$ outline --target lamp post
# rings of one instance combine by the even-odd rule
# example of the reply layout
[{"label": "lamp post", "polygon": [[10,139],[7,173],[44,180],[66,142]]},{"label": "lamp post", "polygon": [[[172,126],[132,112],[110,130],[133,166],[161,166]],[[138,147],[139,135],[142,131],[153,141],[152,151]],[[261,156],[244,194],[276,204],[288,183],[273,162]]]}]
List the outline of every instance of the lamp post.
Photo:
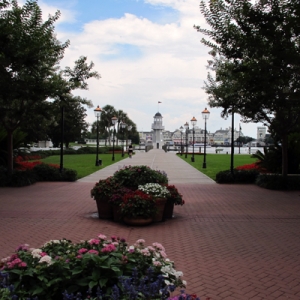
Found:
[{"label": "lamp post", "polygon": [[194,116],[191,120],[191,123],[193,127],[193,154],[191,160],[193,162],[195,161],[194,154],[194,142],[195,144],[194,138],[195,134],[195,130],[194,128],[197,122],[196,118]]},{"label": "lamp post", "polygon": [[184,125],[184,127],[186,131],[186,149],[185,158],[187,158],[188,148],[188,136],[189,124],[186,122]]},{"label": "lamp post", "polygon": [[112,161],[116,160],[115,159],[114,152],[115,136],[115,124],[117,123],[118,119],[118,118],[114,116],[114,117],[111,118],[112,123],[113,127],[113,148]]},{"label": "lamp post", "polygon": [[122,144],[122,157],[124,157],[124,140],[125,136],[124,129],[126,128],[127,124],[122,121],[120,125],[121,125],[123,136],[122,134],[123,139]]},{"label": "lamp post", "polygon": [[205,130],[204,145],[204,153],[203,168],[206,168],[206,131],[207,133],[206,124],[209,117],[210,113],[207,109],[206,107],[205,110],[202,111],[202,116],[205,121]]},{"label": "lamp post", "polygon": [[180,155],[182,156],[183,149],[182,140],[183,134],[183,130],[184,128],[182,126],[178,129],[180,129],[181,135],[181,148]]},{"label": "lamp post", "polygon": [[102,110],[98,105],[97,108],[94,110],[95,116],[97,120],[97,139],[96,143],[97,141],[96,152],[96,161],[95,166],[99,166],[99,164],[100,166],[98,157],[99,151],[99,119],[101,115]]},{"label": "lamp post", "polygon": [[127,126],[127,130],[126,141],[126,147],[127,149],[128,139],[128,132],[131,131],[132,127],[132,125],[128,125],[130,126]]}]

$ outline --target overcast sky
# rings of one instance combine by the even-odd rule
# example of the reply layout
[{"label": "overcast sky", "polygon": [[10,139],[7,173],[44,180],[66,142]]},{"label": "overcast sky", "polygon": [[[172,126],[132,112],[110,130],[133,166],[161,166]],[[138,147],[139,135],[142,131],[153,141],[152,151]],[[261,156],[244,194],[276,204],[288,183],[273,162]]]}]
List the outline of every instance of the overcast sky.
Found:
[{"label": "overcast sky", "polygon": [[[201,35],[193,28],[193,24],[205,26],[205,22],[200,12],[198,0],[42,0],[38,1],[44,15],[53,14],[56,10],[60,10],[62,14],[60,18],[56,23],[56,32],[59,40],[63,42],[69,39],[71,43],[65,54],[62,64],[72,67],[76,59],[83,55],[88,57],[88,61],[94,61],[95,69],[101,74],[101,80],[92,79],[88,81],[89,90],[74,93],[93,101],[94,108],[88,110],[87,122],[91,123],[95,121],[93,110],[98,104],[101,108],[108,104],[127,112],[128,116],[135,122],[139,131],[151,131],[154,114],[158,111],[163,115],[163,124],[166,130],[174,131],[194,116],[198,121],[197,126],[204,129],[204,121],[200,113],[207,107],[211,113],[207,125],[208,131],[213,132],[221,128],[227,128],[231,126],[231,118],[225,120],[220,117],[221,109],[211,108],[206,104],[208,96],[203,89],[208,72],[206,68],[209,49],[200,43]],[[262,124],[241,124],[243,134],[249,136],[256,137],[256,128]],[[235,116],[235,127],[239,130],[240,116]]]}]

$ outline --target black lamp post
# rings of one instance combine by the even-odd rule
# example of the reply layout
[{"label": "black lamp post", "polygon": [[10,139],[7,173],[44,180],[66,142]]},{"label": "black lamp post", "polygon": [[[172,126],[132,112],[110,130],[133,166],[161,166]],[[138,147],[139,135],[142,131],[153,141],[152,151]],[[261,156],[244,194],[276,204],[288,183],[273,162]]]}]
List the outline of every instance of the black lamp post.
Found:
[{"label": "black lamp post", "polygon": [[115,124],[117,123],[118,119],[118,118],[114,116],[114,117],[111,118],[112,123],[113,127],[113,148],[112,161],[116,160],[115,159],[114,152],[115,136]]},{"label": "black lamp post", "polygon": [[194,153],[194,142],[195,144],[194,138],[195,134],[195,130],[194,128],[197,122],[196,118],[194,116],[191,120],[191,123],[193,127],[193,154],[191,160],[193,162],[195,162]]},{"label": "black lamp post", "polygon": [[207,109],[206,107],[205,110],[202,111],[202,116],[205,121],[205,130],[204,135],[205,133],[204,142],[204,153],[203,168],[206,168],[206,135],[207,131],[206,126],[207,119],[209,118],[210,113]]},{"label": "black lamp post", "polygon": [[122,121],[120,125],[122,129],[122,141],[123,139],[122,144],[122,157],[124,157],[124,143],[125,135],[124,131],[125,133],[125,129],[127,125],[127,124],[123,122]]},{"label": "black lamp post", "polygon": [[182,156],[183,149],[182,140],[183,134],[183,130],[184,128],[182,126],[178,129],[180,129],[181,135],[181,148],[180,155]]},{"label": "black lamp post", "polygon": [[186,131],[186,149],[185,158],[187,158],[188,148],[188,138],[189,124],[186,122],[184,125],[184,127]]},{"label": "black lamp post", "polygon": [[241,130],[241,126],[239,123],[239,144],[238,142],[239,146],[239,155],[240,153],[240,143],[241,145],[240,136]]},{"label": "black lamp post", "polygon": [[99,166],[99,164],[100,166],[98,157],[99,151],[99,119],[101,115],[102,110],[98,105],[97,108],[94,110],[95,116],[97,119],[97,139],[96,144],[97,142],[96,151],[96,161],[95,166]]}]

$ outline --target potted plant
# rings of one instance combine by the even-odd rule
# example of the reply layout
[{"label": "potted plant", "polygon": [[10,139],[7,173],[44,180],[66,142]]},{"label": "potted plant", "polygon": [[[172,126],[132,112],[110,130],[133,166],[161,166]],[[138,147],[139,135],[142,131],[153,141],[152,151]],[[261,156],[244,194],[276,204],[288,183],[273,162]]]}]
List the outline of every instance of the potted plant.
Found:
[{"label": "potted plant", "polygon": [[91,197],[95,199],[97,204],[98,214],[99,218],[104,219],[108,219],[113,217],[113,207],[111,203],[109,201],[113,195],[115,191],[121,187],[121,185],[117,182],[113,176],[112,176],[105,179],[102,179],[97,182],[91,191]]},{"label": "potted plant", "polygon": [[165,204],[167,200],[167,198],[170,194],[166,186],[163,186],[157,183],[146,183],[148,184],[138,186],[138,190],[140,190],[147,194],[152,196],[155,200],[157,208],[157,213],[154,217],[154,222],[158,222],[163,220],[163,215]]},{"label": "potted plant", "polygon": [[177,188],[173,185],[167,185],[166,187],[169,192],[169,196],[168,194],[167,199],[165,206],[164,213],[164,218],[167,219],[171,219],[173,216],[174,205],[183,205],[185,202],[182,197]]},{"label": "potted plant", "polygon": [[115,178],[117,182],[124,186],[133,190],[137,189],[139,185],[143,185],[147,183],[152,183],[167,184],[168,182],[167,174],[165,172],[161,171],[154,170],[149,167],[144,165],[138,166],[125,166],[121,169],[115,172],[113,177]]},{"label": "potted plant", "polygon": [[119,222],[123,221],[122,220],[122,215],[120,209],[120,205],[122,202],[123,196],[126,194],[131,192],[132,190],[129,189],[125,187],[118,185],[116,185],[116,189],[114,190],[112,195],[108,200],[108,201],[113,207],[113,217],[114,221]]},{"label": "potted plant", "polygon": [[155,198],[139,190],[135,190],[128,193],[123,196],[122,201],[120,205],[120,211],[123,217],[124,222],[131,225],[146,225],[151,223],[156,212],[156,203]]}]

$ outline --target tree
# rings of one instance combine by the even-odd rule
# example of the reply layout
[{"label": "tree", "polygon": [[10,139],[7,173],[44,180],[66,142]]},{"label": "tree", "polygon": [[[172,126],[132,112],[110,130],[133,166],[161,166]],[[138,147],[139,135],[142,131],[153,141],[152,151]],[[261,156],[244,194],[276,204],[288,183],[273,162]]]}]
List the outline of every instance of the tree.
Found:
[{"label": "tree", "polygon": [[[80,104],[84,101],[78,96],[73,98],[73,101],[69,101],[69,102],[65,104],[64,108],[65,112],[64,125],[64,142],[67,148],[69,147],[69,143],[76,140],[80,140],[82,136],[82,133],[86,131],[88,126],[87,122],[85,121],[86,113],[86,109]],[[47,129],[48,135],[56,148],[61,144],[61,113],[60,115],[61,110],[60,103],[55,103],[58,105],[53,105],[54,107],[52,123]]]},{"label": "tree", "polygon": [[68,41],[63,44],[58,41],[53,34],[54,28],[53,24],[59,17],[59,11],[43,23],[41,10],[35,1],[28,1],[23,7],[19,7],[17,1],[11,1],[8,5],[1,7],[0,16],[0,104],[1,108],[0,113],[0,119],[1,125],[6,129],[8,140],[8,171],[11,172],[13,167],[12,155],[13,141],[13,133],[28,117],[30,118],[41,110],[46,99],[49,94],[49,80],[54,72],[58,60],[62,58],[65,49],[69,43]]},{"label": "tree", "polygon": [[0,122],[6,131],[8,140],[7,152],[8,154],[8,172],[11,173],[13,168],[13,157],[12,153],[13,145],[13,132],[25,122],[31,122],[38,116],[50,117],[49,112],[49,97],[60,102],[63,109],[65,103],[72,101],[71,91],[78,88],[83,89],[87,88],[86,79],[93,77],[100,77],[96,72],[91,72],[93,64],[86,64],[86,57],[79,58],[75,63],[74,69],[66,68],[63,71],[59,70],[58,63],[63,57],[64,51],[69,45],[69,41],[62,43],[55,38],[54,29],[54,24],[61,14],[57,11],[54,16],[49,16],[47,20],[43,23],[41,10],[36,1],[32,0],[27,1],[21,8],[15,0],[1,2],[0,12]]},{"label": "tree", "polygon": [[261,122],[275,130],[280,137],[282,148],[282,174],[287,176],[288,158],[288,136],[295,128],[299,122],[300,110],[300,48],[300,4],[298,0],[261,0],[253,4],[248,0],[210,0],[207,5],[201,0],[200,9],[211,29],[205,29],[195,25],[198,31],[209,37],[209,40],[201,39],[202,43],[211,48],[213,57],[213,64],[216,73],[214,77],[209,75],[205,88],[208,94],[210,94],[209,105],[223,108],[223,114],[227,115],[234,102],[234,109],[242,115],[245,121]]}]

